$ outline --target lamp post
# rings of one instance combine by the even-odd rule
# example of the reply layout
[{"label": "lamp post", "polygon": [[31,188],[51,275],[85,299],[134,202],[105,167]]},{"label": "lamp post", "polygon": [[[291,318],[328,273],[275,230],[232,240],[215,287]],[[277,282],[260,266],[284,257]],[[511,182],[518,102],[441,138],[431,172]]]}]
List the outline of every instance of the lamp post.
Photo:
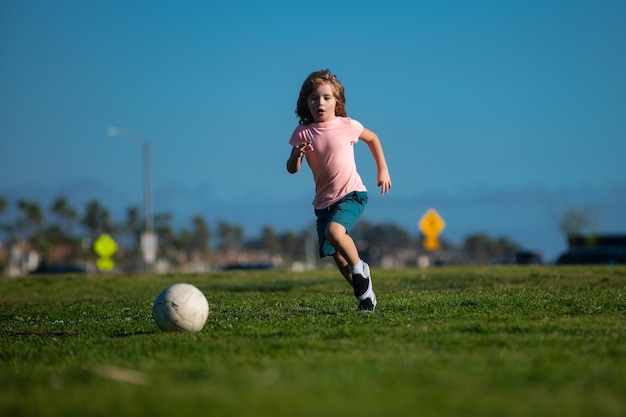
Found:
[{"label": "lamp post", "polygon": [[141,237],[141,244],[144,260],[148,264],[152,264],[156,258],[157,238],[153,230],[154,226],[152,203],[151,178],[150,157],[150,146],[148,142],[144,140],[131,130],[114,126],[110,126],[107,131],[109,137],[123,137],[141,145],[143,153],[143,198],[145,222],[145,230]]},{"label": "lamp post", "polygon": [[145,227],[147,231],[153,231],[153,222],[152,203],[150,165],[150,147],[149,143],[141,138],[130,130],[113,126],[108,128],[108,136],[113,137],[123,137],[141,145],[143,153],[143,201],[144,205]]}]

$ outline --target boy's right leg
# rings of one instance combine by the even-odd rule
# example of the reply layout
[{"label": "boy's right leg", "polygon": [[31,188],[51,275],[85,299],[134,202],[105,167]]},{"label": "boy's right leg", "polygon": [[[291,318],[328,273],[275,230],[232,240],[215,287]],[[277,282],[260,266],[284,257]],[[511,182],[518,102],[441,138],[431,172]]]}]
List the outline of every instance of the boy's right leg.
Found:
[{"label": "boy's right leg", "polygon": [[347,261],[345,259],[338,251],[333,254],[333,258],[339,270],[342,275],[351,286],[353,286],[351,271]]}]

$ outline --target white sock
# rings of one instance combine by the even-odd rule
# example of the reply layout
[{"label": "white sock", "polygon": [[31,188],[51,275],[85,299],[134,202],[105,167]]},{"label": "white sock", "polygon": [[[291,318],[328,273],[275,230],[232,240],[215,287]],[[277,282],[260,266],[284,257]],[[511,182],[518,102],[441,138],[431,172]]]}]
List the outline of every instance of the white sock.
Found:
[{"label": "white sock", "polygon": [[359,259],[359,262],[353,266],[350,266],[350,270],[353,275],[356,274],[365,275],[364,272],[364,265],[362,261],[362,260]]}]

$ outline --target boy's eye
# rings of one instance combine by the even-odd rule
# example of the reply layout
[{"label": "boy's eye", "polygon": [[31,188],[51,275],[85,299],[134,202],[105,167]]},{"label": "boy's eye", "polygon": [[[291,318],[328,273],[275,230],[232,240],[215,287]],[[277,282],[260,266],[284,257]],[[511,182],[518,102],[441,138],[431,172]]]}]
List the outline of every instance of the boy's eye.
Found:
[{"label": "boy's eye", "polygon": [[322,96],[312,95],[313,96],[309,96],[309,101],[313,102],[322,101],[320,100],[328,101],[333,99],[335,97],[332,95],[326,95]]}]

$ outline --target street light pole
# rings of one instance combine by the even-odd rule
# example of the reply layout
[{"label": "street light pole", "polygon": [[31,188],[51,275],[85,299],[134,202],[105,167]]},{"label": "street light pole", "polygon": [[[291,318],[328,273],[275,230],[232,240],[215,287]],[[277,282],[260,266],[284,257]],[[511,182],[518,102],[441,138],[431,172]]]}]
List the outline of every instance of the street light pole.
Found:
[{"label": "street light pole", "polygon": [[152,198],[151,174],[150,146],[148,142],[144,141],[142,144],[143,155],[144,177],[144,207],[146,219],[145,218],[146,231],[152,231],[154,227],[152,203],[153,203]]},{"label": "street light pole", "polygon": [[152,231],[154,226],[152,204],[151,179],[150,144],[131,131],[126,129],[113,126],[108,128],[108,136],[113,137],[123,137],[137,143],[142,147],[143,157],[143,196],[145,223],[145,227],[146,231]]},{"label": "street light pole", "polygon": [[113,137],[123,137],[141,145],[143,154],[144,209],[145,223],[145,230],[142,234],[141,239],[141,247],[143,254],[144,262],[149,265],[153,264],[156,258],[156,254],[158,246],[158,239],[156,234],[153,230],[154,226],[152,204],[152,195],[150,157],[150,147],[149,143],[130,130],[113,126],[108,128],[108,136]]}]

